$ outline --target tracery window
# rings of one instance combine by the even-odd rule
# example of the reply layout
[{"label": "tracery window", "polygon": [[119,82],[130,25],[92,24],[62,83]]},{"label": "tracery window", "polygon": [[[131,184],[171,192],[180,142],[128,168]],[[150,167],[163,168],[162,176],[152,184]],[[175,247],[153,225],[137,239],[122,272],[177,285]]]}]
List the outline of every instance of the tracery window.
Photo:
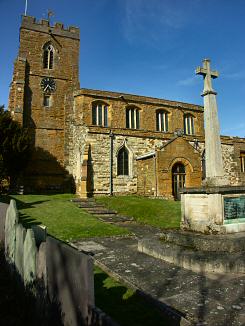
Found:
[{"label": "tracery window", "polygon": [[108,125],[108,107],[106,104],[102,103],[95,103],[97,104],[93,104],[92,109],[92,124],[95,125],[107,127]]},{"label": "tracery window", "polygon": [[129,155],[128,151],[124,145],[119,151],[118,153],[117,160],[117,175],[129,175]]},{"label": "tracery window", "polygon": [[167,112],[163,110],[160,110],[156,112],[156,130],[158,131],[167,132],[168,130],[168,112]]},{"label": "tracery window", "polygon": [[139,129],[140,127],[140,113],[139,109],[132,107],[126,109],[126,128],[135,129]]},{"label": "tracery window", "polygon": [[54,61],[54,47],[49,43],[44,46],[43,59],[43,68],[48,69],[53,69]]},{"label": "tracery window", "polygon": [[184,116],[184,133],[187,135],[193,135],[195,133],[194,126],[194,118],[191,114],[187,114],[185,115]]},{"label": "tracery window", "polygon": [[240,156],[241,168],[241,172],[245,173],[245,152],[241,152]]}]

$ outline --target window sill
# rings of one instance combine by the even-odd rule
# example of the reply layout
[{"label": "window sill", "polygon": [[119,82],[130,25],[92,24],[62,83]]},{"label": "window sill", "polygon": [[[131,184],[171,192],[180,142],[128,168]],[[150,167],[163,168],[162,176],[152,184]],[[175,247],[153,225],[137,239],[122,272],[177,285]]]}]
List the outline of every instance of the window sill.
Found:
[{"label": "window sill", "polygon": [[117,175],[116,178],[123,179],[133,179],[133,176],[129,175]]}]

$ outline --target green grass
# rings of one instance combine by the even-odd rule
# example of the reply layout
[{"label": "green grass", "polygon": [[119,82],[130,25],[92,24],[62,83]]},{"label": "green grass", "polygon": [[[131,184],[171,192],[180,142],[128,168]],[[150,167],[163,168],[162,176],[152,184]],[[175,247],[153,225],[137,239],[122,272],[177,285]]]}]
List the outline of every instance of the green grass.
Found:
[{"label": "green grass", "polygon": [[140,223],[162,228],[179,228],[180,222],[181,211],[180,210],[180,202],[160,199],[152,199],[143,197],[133,196],[116,196],[114,197],[101,197],[96,199],[97,202],[102,203],[107,207],[114,210],[118,211],[121,215],[127,216],[134,217],[135,220]]},{"label": "green grass", "polygon": [[[105,223],[92,216],[76,206],[77,205],[69,200],[75,195],[67,194],[58,195],[15,195],[10,197],[15,199],[20,215],[20,220],[24,226],[29,227],[34,224],[42,224],[47,226],[49,234],[54,236],[64,241],[68,241],[82,238],[106,236],[116,236],[130,233],[126,229],[113,225]],[[6,197],[1,199],[6,201]]]},{"label": "green grass", "polygon": [[173,322],[165,316],[155,307],[150,304],[141,296],[135,291],[114,280],[96,266],[95,268],[94,274],[95,290],[95,304],[106,313],[110,316],[122,326],[165,326],[169,326],[173,325]]}]

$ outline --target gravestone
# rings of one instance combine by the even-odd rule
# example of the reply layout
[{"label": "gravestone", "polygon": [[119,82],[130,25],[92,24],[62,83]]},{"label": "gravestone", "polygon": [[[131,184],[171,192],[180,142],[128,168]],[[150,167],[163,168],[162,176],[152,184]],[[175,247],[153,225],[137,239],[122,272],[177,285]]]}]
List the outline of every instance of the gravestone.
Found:
[{"label": "gravestone", "polygon": [[24,275],[23,272],[23,266],[24,248],[24,242],[26,234],[26,229],[21,225],[23,224],[18,224],[16,227],[16,233],[15,252],[15,266],[18,272],[21,275],[22,279]]},{"label": "gravestone", "polygon": [[7,209],[9,205],[8,204],[2,203],[0,201],[0,243],[3,242],[4,244],[5,238],[5,234],[4,230],[5,226],[5,222]]},{"label": "gravestone", "polygon": [[15,201],[12,198],[6,213],[5,228],[5,252],[6,258],[10,263],[14,263],[15,256],[15,252],[16,232],[16,226],[18,222],[18,218],[19,219]]},{"label": "gravestone", "polygon": [[46,262],[47,252],[47,246],[46,242],[42,242],[39,247],[37,255],[36,265],[37,279],[41,280],[43,283],[45,290],[47,290],[47,266]]},{"label": "gravestone", "polygon": [[85,324],[88,317],[88,307],[94,305],[93,261],[91,257],[82,253],[75,249],[49,236],[48,236],[46,241],[47,245],[47,262],[48,284],[48,292],[51,302],[54,302],[59,305],[63,316],[65,325],[77,326],[83,324]]},{"label": "gravestone", "polygon": [[38,248],[41,243],[46,241],[47,233],[47,227],[43,225],[34,225],[33,224],[32,229],[34,233],[35,241]]},{"label": "gravestone", "polygon": [[24,284],[26,285],[32,283],[36,280],[36,262],[37,250],[35,240],[34,233],[32,229],[27,229],[24,244],[23,266],[24,273]]}]

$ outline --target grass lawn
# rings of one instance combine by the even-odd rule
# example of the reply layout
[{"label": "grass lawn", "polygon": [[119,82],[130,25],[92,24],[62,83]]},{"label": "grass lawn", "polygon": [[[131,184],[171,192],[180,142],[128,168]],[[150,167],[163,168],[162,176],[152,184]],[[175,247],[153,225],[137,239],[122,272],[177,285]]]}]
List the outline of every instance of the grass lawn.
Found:
[{"label": "grass lawn", "polygon": [[95,267],[94,275],[95,289],[95,305],[101,309],[109,315],[122,326],[169,326],[173,325],[173,321],[169,319],[165,314],[165,316],[155,307],[154,307],[149,303],[135,291],[114,280],[99,268]]},{"label": "grass lawn", "polygon": [[[47,226],[49,234],[54,236],[64,241],[68,241],[87,237],[112,236],[124,235],[129,233],[125,228],[121,228],[117,226],[105,223],[92,216],[76,206],[76,205],[69,200],[74,197],[74,195],[68,194],[60,194],[56,195],[14,195],[10,197],[15,199],[20,215],[20,220],[24,226],[29,227],[34,224],[42,224]],[[6,201],[10,198],[0,198],[0,201]]]},{"label": "grass lawn", "polygon": [[160,199],[152,199],[143,197],[133,196],[117,196],[113,197],[100,197],[96,199],[97,202],[102,203],[108,208],[113,209],[117,211],[121,214],[127,216],[134,217],[137,222],[150,225],[157,227],[164,228],[179,228],[180,222],[181,213],[180,206],[180,202]]}]

